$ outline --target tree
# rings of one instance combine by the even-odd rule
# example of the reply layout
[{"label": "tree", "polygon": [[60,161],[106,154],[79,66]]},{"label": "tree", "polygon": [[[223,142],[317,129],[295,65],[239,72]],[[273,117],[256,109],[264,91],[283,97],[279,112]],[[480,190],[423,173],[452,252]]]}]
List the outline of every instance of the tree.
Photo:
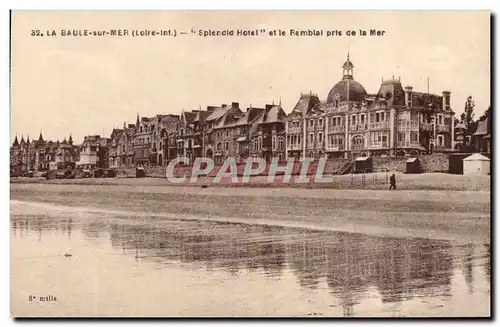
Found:
[{"label": "tree", "polygon": [[462,121],[465,125],[468,134],[472,134],[471,128],[474,122],[474,112],[475,102],[473,101],[471,96],[468,96],[467,100],[465,103],[464,113],[461,114],[461,117]]}]

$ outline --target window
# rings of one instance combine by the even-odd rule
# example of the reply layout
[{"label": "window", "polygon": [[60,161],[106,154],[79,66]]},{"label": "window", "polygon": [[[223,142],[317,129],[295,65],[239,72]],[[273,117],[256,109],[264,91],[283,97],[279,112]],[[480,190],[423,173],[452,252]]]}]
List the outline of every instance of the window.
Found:
[{"label": "window", "polygon": [[405,133],[403,132],[398,132],[398,142],[404,142],[405,140]]},{"label": "window", "polygon": [[377,113],[375,115],[375,122],[379,122],[380,120],[380,115],[381,114]]},{"label": "window", "polygon": [[356,125],[356,116],[354,115],[352,116],[351,117],[351,125]]},{"label": "window", "polygon": [[321,143],[322,143],[323,139],[323,135],[324,134],[320,133],[318,135],[318,142]]},{"label": "window", "polygon": [[443,116],[442,115],[438,115],[438,124],[443,124]]},{"label": "window", "polygon": [[443,140],[443,138],[444,140],[443,135],[438,135],[437,138],[438,142],[438,146],[443,146],[444,144]]},{"label": "window", "polygon": [[361,125],[363,125],[365,120],[365,116],[363,115],[360,116],[361,120]]},{"label": "window", "polygon": [[315,121],[311,120],[310,119],[309,124],[312,128],[314,126],[314,122]]},{"label": "window", "polygon": [[323,121],[322,119],[319,119],[319,127],[322,127]]},{"label": "window", "polygon": [[229,130],[226,130],[226,137],[229,137]]},{"label": "window", "polygon": [[410,137],[410,141],[413,142],[418,142],[418,133],[416,132],[411,132]]},{"label": "window", "polygon": [[312,133],[309,134],[309,139],[308,143],[313,143],[314,139],[314,134]]},{"label": "window", "polygon": [[229,142],[225,142],[225,150],[228,151],[229,149]]}]

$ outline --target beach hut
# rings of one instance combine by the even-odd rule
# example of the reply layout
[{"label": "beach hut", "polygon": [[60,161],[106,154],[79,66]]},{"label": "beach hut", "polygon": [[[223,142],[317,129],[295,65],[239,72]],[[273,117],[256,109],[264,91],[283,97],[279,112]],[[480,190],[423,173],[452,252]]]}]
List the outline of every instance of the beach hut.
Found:
[{"label": "beach hut", "polygon": [[359,157],[355,159],[354,164],[354,168],[353,172],[356,173],[369,173],[373,172],[373,162],[371,157]]},{"label": "beach hut", "polygon": [[466,175],[480,174],[481,175],[488,175],[490,172],[490,159],[478,153],[472,155],[463,159],[463,174]]},{"label": "beach hut", "polygon": [[136,167],[136,178],[141,178],[145,177],[145,172],[144,167],[138,166],[140,167]]},{"label": "beach hut", "polygon": [[406,173],[409,174],[417,174],[422,172],[421,168],[420,161],[418,158],[414,157],[413,158],[409,158],[406,162]]}]

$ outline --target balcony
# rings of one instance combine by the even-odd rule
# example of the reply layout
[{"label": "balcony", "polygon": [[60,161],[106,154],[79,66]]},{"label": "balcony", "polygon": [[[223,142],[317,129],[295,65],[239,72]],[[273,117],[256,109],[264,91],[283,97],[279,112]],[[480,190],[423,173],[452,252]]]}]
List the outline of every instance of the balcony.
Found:
[{"label": "balcony", "polygon": [[345,149],[345,145],[343,144],[334,144],[330,145],[327,145],[325,149],[327,151],[343,151]]},{"label": "balcony", "polygon": [[298,127],[291,127],[293,128],[288,128],[288,132],[286,133],[291,134],[298,134],[302,133],[302,128]]},{"label": "balcony", "polygon": [[351,146],[351,150],[361,150],[365,149],[365,148],[364,144],[352,144]]},{"label": "balcony", "polygon": [[290,150],[302,150],[302,144],[300,143],[298,144],[287,144],[287,149]]},{"label": "balcony", "polygon": [[361,124],[357,125],[351,125],[349,126],[349,130],[350,132],[363,131],[367,129],[367,124]]},{"label": "balcony", "polygon": [[344,133],[345,131],[345,126],[328,126],[328,133]]},{"label": "balcony", "polygon": [[379,129],[388,129],[389,127],[389,122],[387,121],[383,121],[379,122],[374,122],[370,123],[370,129],[374,130]]},{"label": "balcony", "polygon": [[422,145],[418,142],[415,142],[405,141],[403,142],[397,142],[397,147],[400,148],[420,148],[421,146]]},{"label": "balcony", "polygon": [[340,113],[344,113],[348,111],[348,107],[346,106],[340,106],[336,108],[335,107],[331,105],[327,105],[325,109],[325,113],[330,114]]},{"label": "balcony", "polygon": [[439,132],[450,132],[450,125],[449,125],[440,124],[436,125],[436,131]]},{"label": "balcony", "polygon": [[433,130],[433,124],[431,123],[422,122],[419,124],[419,128],[422,130],[430,131]]},{"label": "balcony", "polygon": [[371,142],[369,146],[370,149],[378,149],[387,148],[389,147],[389,143],[387,141],[385,142]]}]

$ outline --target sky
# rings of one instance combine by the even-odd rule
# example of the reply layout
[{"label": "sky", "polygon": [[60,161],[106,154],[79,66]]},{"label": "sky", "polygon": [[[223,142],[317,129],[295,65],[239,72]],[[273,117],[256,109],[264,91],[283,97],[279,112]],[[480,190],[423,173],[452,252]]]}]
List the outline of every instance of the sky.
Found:
[{"label": "sky", "polygon": [[[42,130],[45,139],[60,140],[71,135],[76,143],[82,142],[84,136],[97,134],[109,137],[112,129],[122,127],[124,122],[135,123],[137,114],[150,117],[159,114],[179,114],[182,110],[205,109],[207,105],[239,102],[241,108],[262,107],[267,103],[281,102],[285,112],[290,113],[302,92],[315,92],[323,101],[331,88],[342,78],[342,66],[349,51],[354,67],[354,79],[361,83],[368,93],[376,93],[383,78],[400,78],[403,86],[412,85],[416,92],[426,92],[429,77],[429,92],[439,94],[445,90],[451,91],[451,107],[459,116],[469,95],[475,100],[477,118],[490,106],[490,14],[486,11],[387,12],[363,11],[307,11],[303,12],[279,11],[202,12],[195,11],[14,11],[12,15],[11,46],[11,136],[37,138]],[[61,37],[61,30],[81,30],[85,29],[169,30],[186,31],[187,35],[136,37]],[[221,36],[204,38],[190,32],[201,30],[266,30],[264,34],[255,37]],[[343,36],[301,37],[288,35],[290,29],[307,30],[342,31]],[[384,36],[359,36],[360,29],[385,31]],[[286,30],[287,36],[268,36],[269,30]],[[358,36],[346,36],[346,30],[355,30]],[[32,36],[32,30],[39,30],[44,36]],[[58,36],[47,36],[54,29]]]}]

